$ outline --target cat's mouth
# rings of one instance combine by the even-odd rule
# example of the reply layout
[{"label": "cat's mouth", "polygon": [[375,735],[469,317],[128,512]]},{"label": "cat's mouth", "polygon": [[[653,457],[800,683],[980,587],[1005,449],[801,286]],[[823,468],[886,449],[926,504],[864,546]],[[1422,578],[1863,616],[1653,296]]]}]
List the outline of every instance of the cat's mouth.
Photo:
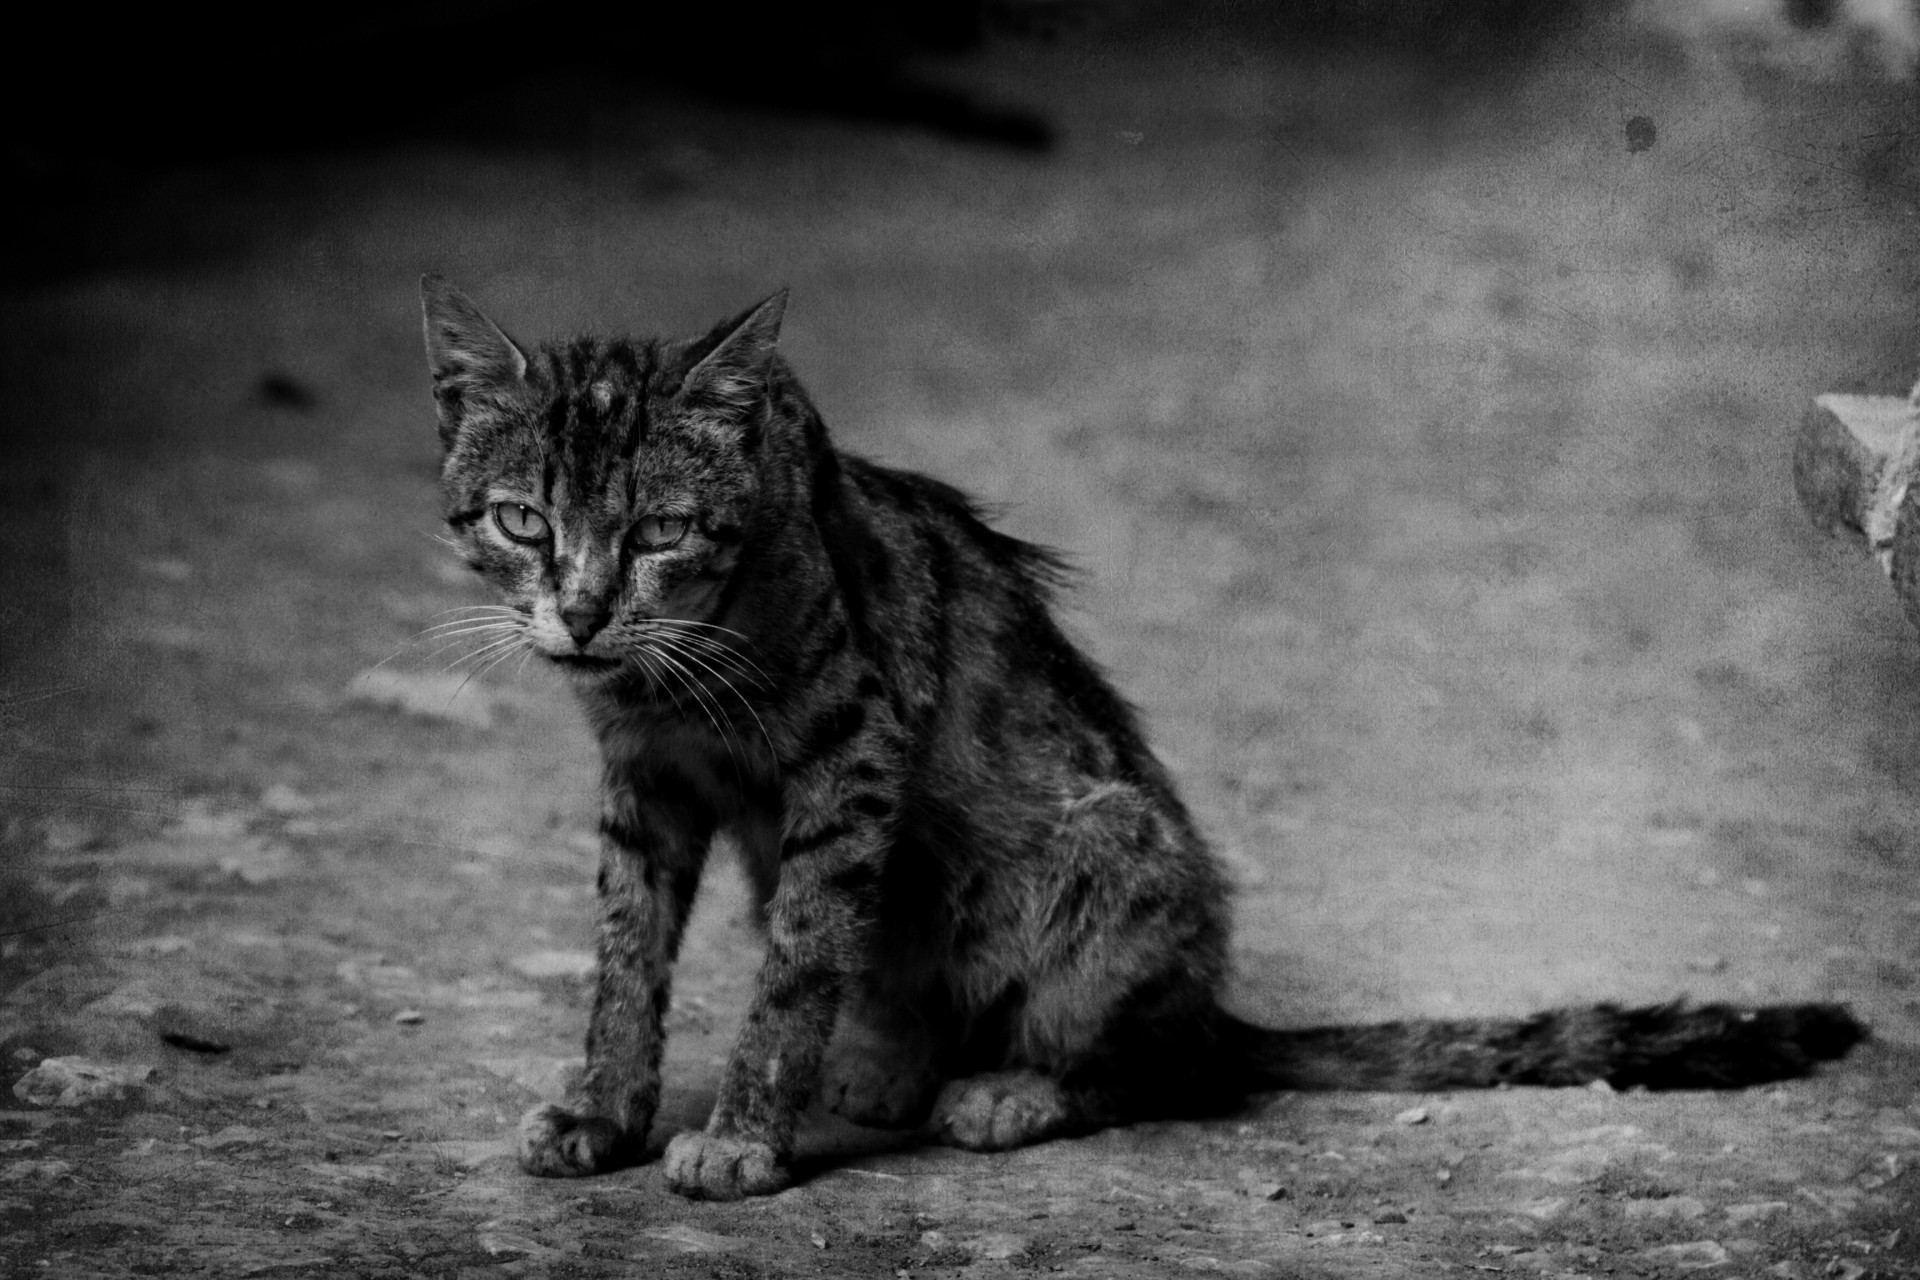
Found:
[{"label": "cat's mouth", "polygon": [[574,653],[575,654],[552,654],[546,655],[556,664],[566,669],[586,673],[604,673],[622,666],[621,659]]}]

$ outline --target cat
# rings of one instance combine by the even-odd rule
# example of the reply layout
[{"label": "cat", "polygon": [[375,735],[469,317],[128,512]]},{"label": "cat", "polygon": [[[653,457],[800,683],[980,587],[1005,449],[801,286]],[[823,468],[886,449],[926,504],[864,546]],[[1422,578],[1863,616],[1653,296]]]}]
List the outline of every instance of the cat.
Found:
[{"label": "cat", "polygon": [[930,1138],[974,1150],[1002,1149],[1145,1117],[1217,1115],[1261,1089],[1419,1090],[1512,1084],[1725,1087],[1800,1075],[1848,1050],[1865,1029],[1839,1006],[1575,1008],[1524,1018],[1272,1031],[1231,1016],[1217,1000],[1229,965],[1227,884],[1131,708],[1058,626],[1051,604],[1065,573],[1056,554],[994,530],[960,490],[841,451],[777,348],[785,290],[688,342],[582,339],[528,350],[438,276],[422,281],[426,343],[438,415],[446,521],[466,560],[502,598],[484,634],[495,644],[544,656],[569,676],[604,758],[597,973],[583,1075],[565,1106],[536,1107],[518,1129],[519,1163],[539,1176],[587,1175],[641,1160],[656,1107],[671,970],[711,841],[723,829],[735,836],[764,927],[767,952],[708,1125],[667,1143],[663,1175],[679,1194],[724,1200],[786,1187],[797,1116],[813,1097],[861,1125],[922,1128]]}]

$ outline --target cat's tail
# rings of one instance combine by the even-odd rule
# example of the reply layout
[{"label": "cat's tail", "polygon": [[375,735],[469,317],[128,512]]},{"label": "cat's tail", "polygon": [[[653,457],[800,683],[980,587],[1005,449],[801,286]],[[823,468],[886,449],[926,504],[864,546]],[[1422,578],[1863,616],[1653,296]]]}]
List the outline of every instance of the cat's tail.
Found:
[{"label": "cat's tail", "polygon": [[1736,1088],[1807,1075],[1819,1061],[1838,1059],[1867,1035],[1867,1028],[1839,1004],[1811,1004],[1746,1007],[1722,1004],[1689,1005],[1679,1002],[1627,1009],[1608,1004],[1551,1010],[1522,1018],[1406,1022],[1284,1030],[1264,1028],[1223,1013],[1218,1044],[1246,1092],[1273,1090],[1354,1090],[1421,1091],[1519,1085],[1574,1086],[1603,1081],[1617,1088]]}]

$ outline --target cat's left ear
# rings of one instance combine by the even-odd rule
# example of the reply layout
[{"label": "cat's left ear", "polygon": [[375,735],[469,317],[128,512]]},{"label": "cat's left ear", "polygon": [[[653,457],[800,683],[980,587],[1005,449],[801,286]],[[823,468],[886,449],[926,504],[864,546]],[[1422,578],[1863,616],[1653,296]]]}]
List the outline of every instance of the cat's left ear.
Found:
[{"label": "cat's left ear", "polygon": [[685,377],[676,398],[684,405],[706,409],[731,418],[757,406],[763,398],[789,291],[784,287],[766,299],[719,326],[691,346],[689,354],[699,360]]},{"label": "cat's left ear", "polygon": [[427,274],[421,280],[425,340],[443,444],[450,445],[472,401],[509,393],[521,385],[527,370],[527,358],[520,348],[463,293],[437,275]]}]

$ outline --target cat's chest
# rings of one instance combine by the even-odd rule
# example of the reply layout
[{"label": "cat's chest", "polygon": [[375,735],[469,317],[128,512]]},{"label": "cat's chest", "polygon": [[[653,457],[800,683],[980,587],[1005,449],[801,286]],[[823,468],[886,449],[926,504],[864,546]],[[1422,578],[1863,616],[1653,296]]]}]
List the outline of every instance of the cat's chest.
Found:
[{"label": "cat's chest", "polygon": [[643,792],[677,794],[713,814],[724,823],[755,810],[778,810],[781,786],[778,766],[765,738],[676,715],[629,714],[598,724],[602,754],[611,771]]}]

